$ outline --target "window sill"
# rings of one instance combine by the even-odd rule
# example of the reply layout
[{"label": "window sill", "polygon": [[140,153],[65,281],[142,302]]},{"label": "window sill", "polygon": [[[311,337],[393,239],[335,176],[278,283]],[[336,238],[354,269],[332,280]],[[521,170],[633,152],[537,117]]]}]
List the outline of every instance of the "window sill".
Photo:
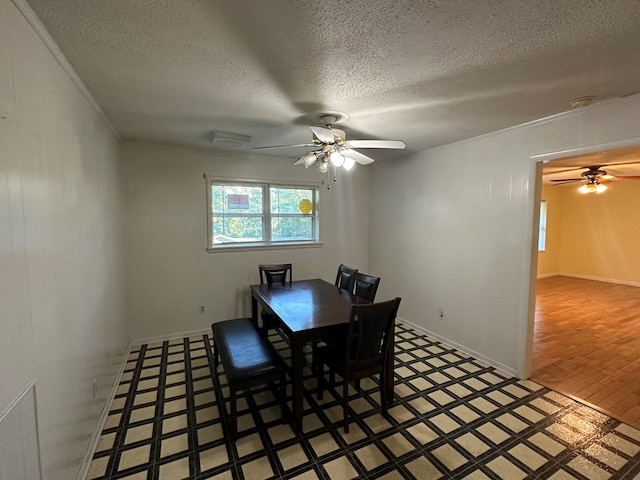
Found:
[{"label": "window sill", "polygon": [[233,245],[229,245],[214,247],[209,247],[206,249],[208,253],[213,253],[245,251],[271,250],[286,249],[313,248],[318,248],[323,247],[324,243],[322,242],[311,242],[307,243],[288,243],[266,244]]}]

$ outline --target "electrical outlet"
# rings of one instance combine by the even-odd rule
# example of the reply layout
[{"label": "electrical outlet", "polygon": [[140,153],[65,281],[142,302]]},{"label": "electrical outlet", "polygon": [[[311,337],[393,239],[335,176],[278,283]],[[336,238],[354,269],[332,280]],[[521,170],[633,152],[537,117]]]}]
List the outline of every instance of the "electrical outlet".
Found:
[{"label": "electrical outlet", "polygon": [[93,398],[95,399],[97,395],[97,391],[98,387],[97,386],[97,378],[94,378],[92,382],[92,388]]},{"label": "electrical outlet", "polygon": [[439,309],[439,316],[442,321],[444,321],[445,318],[444,313],[444,309],[445,308],[441,307]]},{"label": "electrical outlet", "polygon": [[203,305],[201,306],[200,307],[200,313],[204,313],[205,311],[205,306]]}]

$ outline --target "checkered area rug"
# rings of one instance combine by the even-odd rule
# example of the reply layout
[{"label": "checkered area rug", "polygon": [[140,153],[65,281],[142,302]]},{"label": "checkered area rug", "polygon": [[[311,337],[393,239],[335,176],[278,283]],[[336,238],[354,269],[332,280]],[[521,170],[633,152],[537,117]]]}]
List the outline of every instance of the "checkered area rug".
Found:
[{"label": "checkered area rug", "polygon": [[[214,378],[210,336],[190,337],[135,347],[131,352],[89,470],[88,479],[166,480],[193,479],[303,479],[460,479],[640,479],[640,431],[530,381],[520,381],[400,323],[396,328],[395,397],[388,420],[380,414],[377,378],[361,382],[360,390],[351,387],[349,404],[353,414],[349,434],[343,433],[340,377],[318,402],[315,376],[306,368],[303,434],[296,436],[287,423],[283,424],[273,385],[253,389],[238,400],[238,436],[235,443],[226,440],[226,416],[229,409],[225,375],[220,365]],[[269,337],[287,361],[292,357],[287,343],[277,333]]]}]

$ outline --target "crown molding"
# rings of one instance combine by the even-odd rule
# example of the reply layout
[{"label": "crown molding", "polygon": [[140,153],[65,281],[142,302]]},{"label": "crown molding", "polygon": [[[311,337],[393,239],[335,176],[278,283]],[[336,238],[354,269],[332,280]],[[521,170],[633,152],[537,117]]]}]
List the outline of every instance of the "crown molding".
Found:
[{"label": "crown molding", "polygon": [[94,109],[102,118],[118,141],[122,141],[121,137],[116,129],[99,105],[77,73],[66,58],[37,16],[25,0],[12,0],[13,3],[41,39],[58,63],[66,73],[74,84]]}]

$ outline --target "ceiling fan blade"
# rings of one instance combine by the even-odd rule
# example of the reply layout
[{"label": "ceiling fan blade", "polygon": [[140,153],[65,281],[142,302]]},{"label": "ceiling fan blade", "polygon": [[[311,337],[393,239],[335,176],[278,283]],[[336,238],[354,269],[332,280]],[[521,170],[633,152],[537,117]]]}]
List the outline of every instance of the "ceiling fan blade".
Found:
[{"label": "ceiling fan blade", "polygon": [[636,176],[618,175],[614,175],[612,179],[613,180],[640,180],[640,176]]},{"label": "ceiling fan blade", "polygon": [[348,149],[343,149],[340,153],[347,157],[351,158],[361,165],[365,165],[373,163],[375,161],[369,157],[354,150]]},{"label": "ceiling fan blade", "polygon": [[294,148],[305,147],[309,148],[313,147],[317,147],[317,145],[315,144],[290,144],[288,145],[281,145],[271,146],[255,147],[251,149],[256,150],[265,149],[286,148]]},{"label": "ceiling fan blade", "polygon": [[578,182],[585,181],[584,177],[579,179],[569,179],[555,180],[551,180],[552,183],[553,181],[552,185],[561,185]]},{"label": "ceiling fan blade", "polygon": [[566,182],[572,182],[586,180],[586,178],[582,177],[580,178],[575,178],[557,179],[553,179],[549,181],[551,182],[557,183]]},{"label": "ceiling fan blade", "polygon": [[350,140],[347,142],[350,148],[373,148],[396,149],[404,149],[406,146],[403,141],[395,140]]},{"label": "ceiling fan blade", "polygon": [[554,169],[558,167],[545,167],[547,166],[543,167],[543,175],[551,175],[563,173],[568,172],[575,172],[583,168],[581,167],[572,167],[561,169]]},{"label": "ceiling fan blade", "polygon": [[322,143],[327,144],[331,144],[335,143],[334,137],[332,132],[329,128],[319,127],[310,126],[311,129],[315,137]]}]

